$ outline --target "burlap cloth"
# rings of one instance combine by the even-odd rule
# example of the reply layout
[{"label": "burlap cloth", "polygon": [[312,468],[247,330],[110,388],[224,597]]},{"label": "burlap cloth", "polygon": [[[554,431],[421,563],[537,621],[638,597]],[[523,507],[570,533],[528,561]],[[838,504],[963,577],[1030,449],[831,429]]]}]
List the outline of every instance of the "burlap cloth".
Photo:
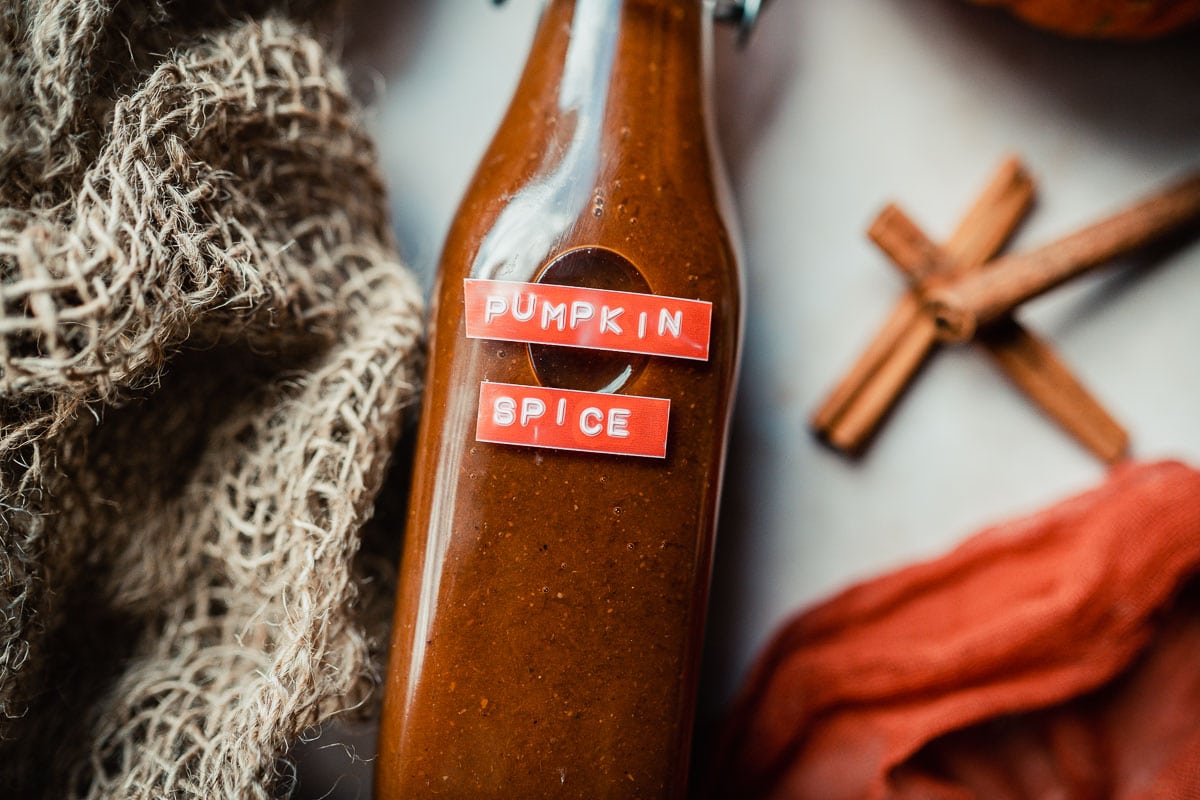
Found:
[{"label": "burlap cloth", "polygon": [[0,797],[264,797],[288,790],[287,744],[309,726],[364,701],[374,682],[373,653],[388,597],[356,552],[402,421],[417,392],[421,308],[419,290],[397,260],[375,157],[342,76],[310,21],[292,22],[249,3],[9,0],[0,11]]}]

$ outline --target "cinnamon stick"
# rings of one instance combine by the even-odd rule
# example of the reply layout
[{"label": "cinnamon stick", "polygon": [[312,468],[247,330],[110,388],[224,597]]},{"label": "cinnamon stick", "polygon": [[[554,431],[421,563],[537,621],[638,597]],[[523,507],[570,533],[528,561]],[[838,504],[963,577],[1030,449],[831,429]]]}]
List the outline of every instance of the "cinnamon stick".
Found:
[{"label": "cinnamon stick", "polygon": [[999,252],[1031,207],[1035,199],[1036,187],[1032,177],[1018,158],[1010,155],[999,167],[995,176],[963,218],[954,233],[942,249],[947,257],[960,266],[956,274],[964,274],[980,267]]},{"label": "cinnamon stick", "polygon": [[[921,313],[921,302],[911,293],[907,293],[898,302],[885,322],[860,356],[810,418],[810,430],[840,449],[856,450],[859,438],[867,438],[858,432],[849,436],[849,443],[845,433],[838,436],[838,442],[833,442],[831,436],[835,425],[849,411],[890,357],[915,320]],[[868,428],[875,428],[873,423]]]},{"label": "cinnamon stick", "polygon": [[1045,412],[1087,449],[1107,464],[1121,460],[1128,450],[1129,438],[1125,430],[1086,389],[1075,377],[1049,344],[1023,327],[1012,318],[1006,316],[982,329],[977,339],[1003,373]]},{"label": "cinnamon stick", "polygon": [[936,321],[939,337],[945,341],[960,342],[970,339],[978,327],[1005,314],[1021,303],[1052,289],[1087,270],[1152,242],[1200,220],[1200,172],[1101,221],[1031,252],[997,259],[981,272],[961,278],[928,294],[925,307]]},{"label": "cinnamon stick", "polygon": [[[932,318],[921,311],[921,300],[915,290],[905,293],[872,343],[812,416],[809,427],[820,437],[838,449],[854,453],[863,447],[938,341]],[[977,268],[1000,248],[1018,224],[1031,203],[1034,189],[1032,180],[1017,159],[1009,157],[1002,163],[981,195],[966,214],[943,251],[928,241],[916,226],[894,205],[887,206],[869,229],[869,235],[909,276],[911,281],[927,280],[952,268],[957,271]],[[940,257],[943,252],[957,256],[955,263]]]},{"label": "cinnamon stick", "polygon": [[937,273],[945,270],[941,249],[931,242],[905,212],[893,203],[888,203],[866,231],[868,236],[889,258],[893,265],[897,267],[907,280],[911,288],[920,292],[928,281]]},{"label": "cinnamon stick", "polygon": [[914,310],[913,315],[906,328],[896,339],[890,351],[863,385],[862,389],[837,420],[825,437],[826,441],[837,449],[849,452],[858,452],[870,437],[927,358],[937,340],[933,320],[920,310],[919,302],[913,297],[907,296],[902,302],[911,299]]},{"label": "cinnamon stick", "polygon": [[[980,331],[977,340],[999,369],[1040,408],[1087,449],[1107,464],[1122,458],[1128,447],[1128,434],[1074,376],[1049,344],[1006,316]],[[868,232],[917,289],[927,291],[932,283],[964,270],[957,270],[946,253],[928,239],[915,223],[897,207],[888,205]],[[1001,245],[993,233],[1025,213],[1033,197],[1033,183],[1013,191],[1023,179],[1021,172],[1014,172],[1007,182],[996,185],[1008,187],[1010,191],[992,199],[992,203],[979,206],[979,213],[969,214],[960,236],[950,243],[971,259],[983,259]],[[1001,220],[994,224],[985,217],[990,211]],[[937,274],[938,264],[950,264],[948,268]],[[859,413],[867,413],[871,408],[865,402]]]},{"label": "cinnamon stick", "polygon": [[[900,208],[891,204],[883,209],[867,233],[905,276],[912,289],[901,300],[876,340],[813,419],[813,428],[831,444],[843,450],[857,450],[870,435],[937,342],[937,330],[926,304],[914,312],[911,304],[961,280],[991,257],[1001,246],[1033,201],[1033,182],[1015,158],[1005,162],[944,247],[934,244]],[[977,341],[1009,379],[1070,434],[1103,461],[1112,462],[1122,457],[1128,448],[1128,434],[1087,391],[1048,344],[1005,314],[977,332]]]}]

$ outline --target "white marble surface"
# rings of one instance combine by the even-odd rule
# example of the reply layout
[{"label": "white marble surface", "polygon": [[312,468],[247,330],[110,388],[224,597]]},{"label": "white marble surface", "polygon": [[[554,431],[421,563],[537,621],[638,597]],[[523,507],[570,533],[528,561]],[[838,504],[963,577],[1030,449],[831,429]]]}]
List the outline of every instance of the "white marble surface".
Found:
[{"label": "white marble surface", "polygon": [[[817,445],[804,427],[810,411],[864,345],[901,290],[901,282],[862,233],[885,200],[898,201],[935,238],[945,237],[1004,153],[1022,154],[1040,184],[1039,203],[1013,244],[1016,249],[1043,242],[1118,206],[1200,162],[1200,36],[1135,47],[1068,42],[1029,30],[998,14],[948,0],[774,0],[748,49],[738,53],[727,30],[718,41],[720,128],[739,204],[746,249],[748,312],[743,368],[718,549],[702,700],[703,714],[713,714],[729,697],[758,649],[786,615],[859,579],[943,552],[977,527],[1036,507],[1101,480],[1103,469],[1027,403],[980,354],[969,348],[941,353],[920,376],[864,459],[852,462]],[[395,228],[406,258],[428,283],[455,205],[505,106],[522,64],[540,2],[512,0],[501,10],[482,0],[361,5],[349,47],[356,84],[373,98],[372,120],[392,193]],[[1049,339],[1131,433],[1136,457],[1200,459],[1200,244],[1130,259],[1028,306],[1020,317]],[[338,784],[345,796],[365,796],[370,781],[357,778]]]}]

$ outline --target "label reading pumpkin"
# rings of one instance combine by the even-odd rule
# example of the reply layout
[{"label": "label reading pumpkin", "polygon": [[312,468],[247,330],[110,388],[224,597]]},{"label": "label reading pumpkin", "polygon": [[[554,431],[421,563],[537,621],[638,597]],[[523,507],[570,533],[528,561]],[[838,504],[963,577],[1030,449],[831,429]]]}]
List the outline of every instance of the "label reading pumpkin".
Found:
[{"label": "label reading pumpkin", "polygon": [[482,382],[480,390],[476,435],[477,441],[621,455],[663,458],[666,454],[670,401],[666,399],[489,382]]},{"label": "label reading pumpkin", "polygon": [[465,279],[466,336],[473,338],[555,345],[673,357],[704,361],[710,356],[711,302],[647,294],[551,284]]}]

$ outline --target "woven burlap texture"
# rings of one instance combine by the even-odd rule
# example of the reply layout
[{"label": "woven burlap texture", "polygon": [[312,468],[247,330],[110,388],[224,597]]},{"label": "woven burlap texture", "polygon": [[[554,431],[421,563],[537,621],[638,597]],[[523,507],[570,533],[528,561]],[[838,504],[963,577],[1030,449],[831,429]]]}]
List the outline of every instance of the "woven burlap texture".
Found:
[{"label": "woven burlap texture", "polygon": [[257,6],[79,0],[19,0],[0,13],[0,797],[269,797],[289,790],[287,746],[312,725],[365,702],[377,683],[378,622],[386,616],[387,583],[360,554],[360,535],[418,388],[422,312],[419,288],[397,259],[374,151],[323,34]]}]

